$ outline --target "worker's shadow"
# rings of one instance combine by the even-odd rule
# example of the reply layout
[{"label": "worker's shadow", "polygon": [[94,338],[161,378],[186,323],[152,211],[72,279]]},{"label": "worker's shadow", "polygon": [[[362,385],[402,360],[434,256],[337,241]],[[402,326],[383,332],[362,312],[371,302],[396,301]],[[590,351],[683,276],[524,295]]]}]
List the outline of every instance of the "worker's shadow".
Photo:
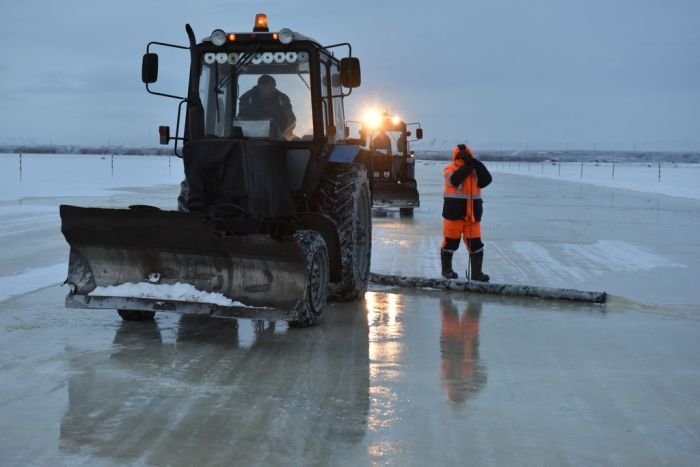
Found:
[{"label": "worker's shadow", "polygon": [[441,360],[441,382],[447,393],[448,401],[453,404],[463,405],[486,385],[487,378],[486,365],[480,360],[479,349],[479,325],[482,305],[480,301],[468,299],[461,313],[448,295],[440,298],[441,326],[440,348]]}]

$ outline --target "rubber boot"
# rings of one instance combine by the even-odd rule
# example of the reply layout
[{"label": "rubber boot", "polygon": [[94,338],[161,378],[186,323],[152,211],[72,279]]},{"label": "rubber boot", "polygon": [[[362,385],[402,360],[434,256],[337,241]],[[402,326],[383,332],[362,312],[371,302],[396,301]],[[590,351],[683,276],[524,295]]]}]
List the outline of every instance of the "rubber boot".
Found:
[{"label": "rubber boot", "polygon": [[482,272],[483,260],[483,249],[481,252],[470,254],[471,270],[471,280],[483,282],[489,282],[490,276]]},{"label": "rubber boot", "polygon": [[454,279],[458,278],[458,274],[452,269],[452,263],[453,253],[449,251],[441,250],[441,258],[442,272],[442,276],[447,279]]}]

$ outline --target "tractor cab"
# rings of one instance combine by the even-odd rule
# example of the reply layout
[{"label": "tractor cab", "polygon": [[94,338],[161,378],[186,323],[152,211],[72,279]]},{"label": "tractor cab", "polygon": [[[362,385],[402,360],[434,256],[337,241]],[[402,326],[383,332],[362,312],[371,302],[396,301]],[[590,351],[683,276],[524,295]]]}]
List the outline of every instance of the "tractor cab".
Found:
[{"label": "tractor cab", "polygon": [[[208,154],[218,151],[225,141],[233,141],[256,152],[276,152],[275,160],[286,160],[289,183],[297,200],[310,196],[328,160],[333,162],[332,153],[335,145],[344,143],[346,138],[344,100],[360,82],[360,61],[352,55],[351,45],[347,43],[323,46],[310,37],[286,28],[270,32],[265,14],[258,14],[252,32],[233,32],[216,29],[198,44],[190,27],[186,27],[190,42],[190,47],[150,42],[143,60],[142,77],[149,93],[177,97],[151,89],[158,76],[158,55],[150,50],[157,47],[172,47],[188,49],[191,57],[187,97],[179,97],[186,110],[184,129],[180,130],[180,110],[174,137],[167,126],[160,127],[160,143],[166,145],[175,139],[175,153],[179,156],[178,142],[182,141],[186,160],[189,153],[202,151]],[[346,48],[348,57],[338,58],[337,48]]]}]

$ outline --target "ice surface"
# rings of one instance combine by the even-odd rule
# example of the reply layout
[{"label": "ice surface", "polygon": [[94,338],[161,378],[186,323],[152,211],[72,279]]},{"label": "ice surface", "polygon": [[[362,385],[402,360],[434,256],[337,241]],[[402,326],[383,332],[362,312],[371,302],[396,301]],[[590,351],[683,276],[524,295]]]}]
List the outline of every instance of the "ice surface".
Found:
[{"label": "ice surface", "polygon": [[605,240],[590,244],[547,244],[546,247],[530,241],[513,241],[512,246],[522,258],[526,258],[540,271],[543,276],[560,278],[567,283],[575,283],[583,281],[590,274],[599,275],[605,272],[642,271],[648,271],[660,267],[686,267],[664,257],[627,242],[618,240]]},{"label": "ice surface", "polygon": [[[51,287],[0,302],[0,419],[13,422],[0,439],[3,465],[356,465],[386,464],[407,465],[700,465],[700,371],[697,361],[700,339],[700,292],[696,279],[700,273],[700,201],[569,182],[498,173],[485,193],[485,266],[493,281],[608,291],[616,296],[603,306],[456,292],[372,288],[362,300],[330,304],[319,327],[293,331],[284,323],[243,323],[159,312],[156,320],[133,326],[110,311],[64,309],[65,288]],[[60,283],[64,276],[68,249],[60,233],[57,208],[63,194],[37,200],[16,192],[0,202],[0,291]],[[422,205],[411,219],[392,211],[373,216],[372,271],[432,277],[439,275],[442,191],[441,165],[418,163],[417,172]],[[166,186],[143,185],[117,193],[115,205],[175,199],[179,177]],[[468,259],[461,245],[454,262],[461,277]],[[72,182],[92,176],[78,164]],[[81,199],[87,205],[114,197]],[[55,212],[55,222],[45,219],[46,209]]]},{"label": "ice surface", "polygon": [[40,268],[33,269],[11,276],[0,277],[0,302],[14,296],[19,295],[51,285],[60,283],[65,279],[68,268],[67,263]]},{"label": "ice surface", "polygon": [[[483,239],[486,246],[484,268],[494,283],[605,291],[611,294],[645,302],[691,306],[700,300],[692,279],[699,269],[696,236],[700,223],[700,212],[697,200],[582,183],[578,180],[539,179],[534,176],[511,175],[494,171],[494,182],[482,192],[484,199]],[[371,270],[377,274],[440,278],[439,248],[442,241],[442,220],[441,215],[443,183],[441,171],[445,161],[418,161],[416,169],[421,202],[413,218],[402,218],[395,212],[376,210],[373,220],[373,245]],[[468,256],[462,243],[454,256],[453,267],[463,280],[468,265]]]}]

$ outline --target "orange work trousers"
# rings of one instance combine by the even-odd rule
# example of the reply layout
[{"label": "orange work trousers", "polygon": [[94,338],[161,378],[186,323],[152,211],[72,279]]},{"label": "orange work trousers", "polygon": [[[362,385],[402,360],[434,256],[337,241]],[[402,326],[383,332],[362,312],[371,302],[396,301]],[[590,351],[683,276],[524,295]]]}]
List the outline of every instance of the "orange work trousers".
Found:
[{"label": "orange work trousers", "polygon": [[441,247],[445,250],[454,251],[458,248],[460,240],[463,239],[466,246],[469,252],[478,251],[484,247],[481,241],[481,233],[480,222],[472,222],[465,219],[452,220],[448,219],[443,219],[443,233],[444,239]]}]

